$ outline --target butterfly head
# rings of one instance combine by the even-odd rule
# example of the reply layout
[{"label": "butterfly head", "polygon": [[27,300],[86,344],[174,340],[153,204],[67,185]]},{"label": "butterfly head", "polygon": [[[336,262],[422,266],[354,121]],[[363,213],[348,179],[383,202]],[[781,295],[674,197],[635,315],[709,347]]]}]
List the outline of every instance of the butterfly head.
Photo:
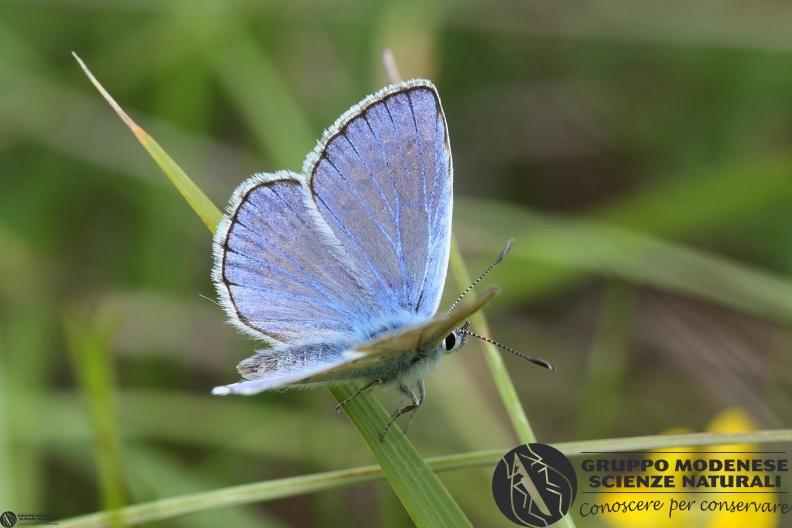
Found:
[{"label": "butterfly head", "polygon": [[442,346],[446,353],[450,354],[459,350],[464,346],[467,340],[468,336],[467,330],[470,324],[470,321],[466,321],[462,327],[456,329],[447,336],[443,341]]}]

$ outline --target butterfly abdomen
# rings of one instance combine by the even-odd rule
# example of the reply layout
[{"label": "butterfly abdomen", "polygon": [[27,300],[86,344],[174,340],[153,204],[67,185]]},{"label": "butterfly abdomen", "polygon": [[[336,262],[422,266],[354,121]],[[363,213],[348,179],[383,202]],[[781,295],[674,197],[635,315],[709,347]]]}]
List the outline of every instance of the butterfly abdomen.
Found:
[{"label": "butterfly abdomen", "polygon": [[249,380],[260,378],[271,373],[286,373],[290,371],[302,369],[307,365],[338,359],[347,347],[341,344],[314,343],[288,344],[258,352],[253,356],[248,358],[239,363],[237,368],[242,377]]}]

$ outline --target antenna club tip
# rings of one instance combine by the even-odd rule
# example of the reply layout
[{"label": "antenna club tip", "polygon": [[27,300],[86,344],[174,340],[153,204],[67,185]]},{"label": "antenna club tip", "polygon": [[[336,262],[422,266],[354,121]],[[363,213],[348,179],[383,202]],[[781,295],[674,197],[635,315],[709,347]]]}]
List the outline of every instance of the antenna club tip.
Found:
[{"label": "antenna club tip", "polygon": [[527,359],[533,363],[539,366],[541,366],[551,371],[557,371],[556,367],[552,364],[544,360],[536,358],[532,358],[528,357]]},{"label": "antenna club tip", "polygon": [[500,262],[507,254],[509,252],[514,241],[514,239],[509,239],[506,244],[506,245],[499,256],[496,262]]}]

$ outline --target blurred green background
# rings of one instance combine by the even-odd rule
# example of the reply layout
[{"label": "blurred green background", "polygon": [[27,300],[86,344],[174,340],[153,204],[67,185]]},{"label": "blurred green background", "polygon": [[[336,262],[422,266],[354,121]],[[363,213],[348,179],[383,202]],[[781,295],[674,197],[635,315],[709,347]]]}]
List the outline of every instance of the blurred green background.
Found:
[{"label": "blurred green background", "polygon": [[[508,238],[516,238],[512,254],[484,282],[501,284],[504,293],[487,308],[492,334],[498,341],[556,364],[554,374],[512,357],[504,357],[540,442],[655,434],[676,426],[702,431],[720,410],[739,405],[759,428],[780,428],[792,423],[790,359],[792,304],[790,214],[792,183],[792,13],[787,2],[631,2],[338,1],[334,2],[2,0],[0,6],[0,476],[0,510],[53,513],[62,519],[126,502],[135,503],[250,482],[373,463],[371,456],[326,390],[219,399],[209,395],[211,387],[236,380],[235,365],[258,345],[234,332],[212,300],[210,234],[81,72],[69,52],[76,51],[130,115],[157,140],[219,207],[252,172],[299,168],[324,129],[349,107],[385,84],[379,57],[384,47],[392,48],[403,77],[428,77],[438,85],[448,120],[455,167],[455,233],[473,275],[495,257]],[[517,444],[476,342],[427,379],[428,398],[409,435],[424,456],[502,448],[504,453]],[[403,526],[410,521],[386,483],[380,483],[174,519],[159,526]],[[491,467],[443,474],[442,478],[476,526],[512,526],[497,510],[490,495]],[[97,465],[121,457],[124,489],[98,477]],[[121,438],[116,444],[95,445],[96,430]],[[396,403],[390,391],[380,391],[387,408]]]}]

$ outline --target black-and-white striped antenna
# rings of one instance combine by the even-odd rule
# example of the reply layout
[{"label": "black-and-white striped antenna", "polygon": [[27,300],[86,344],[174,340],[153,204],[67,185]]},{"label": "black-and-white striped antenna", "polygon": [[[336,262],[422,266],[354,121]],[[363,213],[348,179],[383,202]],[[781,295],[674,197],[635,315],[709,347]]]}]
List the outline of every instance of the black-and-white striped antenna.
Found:
[{"label": "black-and-white striped antenna", "polygon": [[510,239],[501,253],[495,261],[470,285],[464,290],[451,306],[447,312],[448,315],[462,299],[468,293],[493,269],[496,265],[500,263],[509,251],[514,239]]},{"label": "black-and-white striped antenna", "polygon": [[[556,370],[555,366],[545,360],[531,357],[517,351],[488,338],[468,330],[469,320],[465,325],[457,329],[457,332],[464,335],[472,336],[505,350],[521,358],[548,369],[552,371]],[[499,256],[471,285],[467,287],[451,306],[448,311],[449,314],[466,294],[482,280],[495,266],[501,262],[509,251],[514,239],[510,239]]]},{"label": "black-and-white striped antenna", "polygon": [[555,366],[544,360],[528,356],[488,338],[470,331],[464,327],[457,330],[461,333],[474,337],[496,346],[513,354],[521,358],[548,369],[552,371],[556,370]]}]

